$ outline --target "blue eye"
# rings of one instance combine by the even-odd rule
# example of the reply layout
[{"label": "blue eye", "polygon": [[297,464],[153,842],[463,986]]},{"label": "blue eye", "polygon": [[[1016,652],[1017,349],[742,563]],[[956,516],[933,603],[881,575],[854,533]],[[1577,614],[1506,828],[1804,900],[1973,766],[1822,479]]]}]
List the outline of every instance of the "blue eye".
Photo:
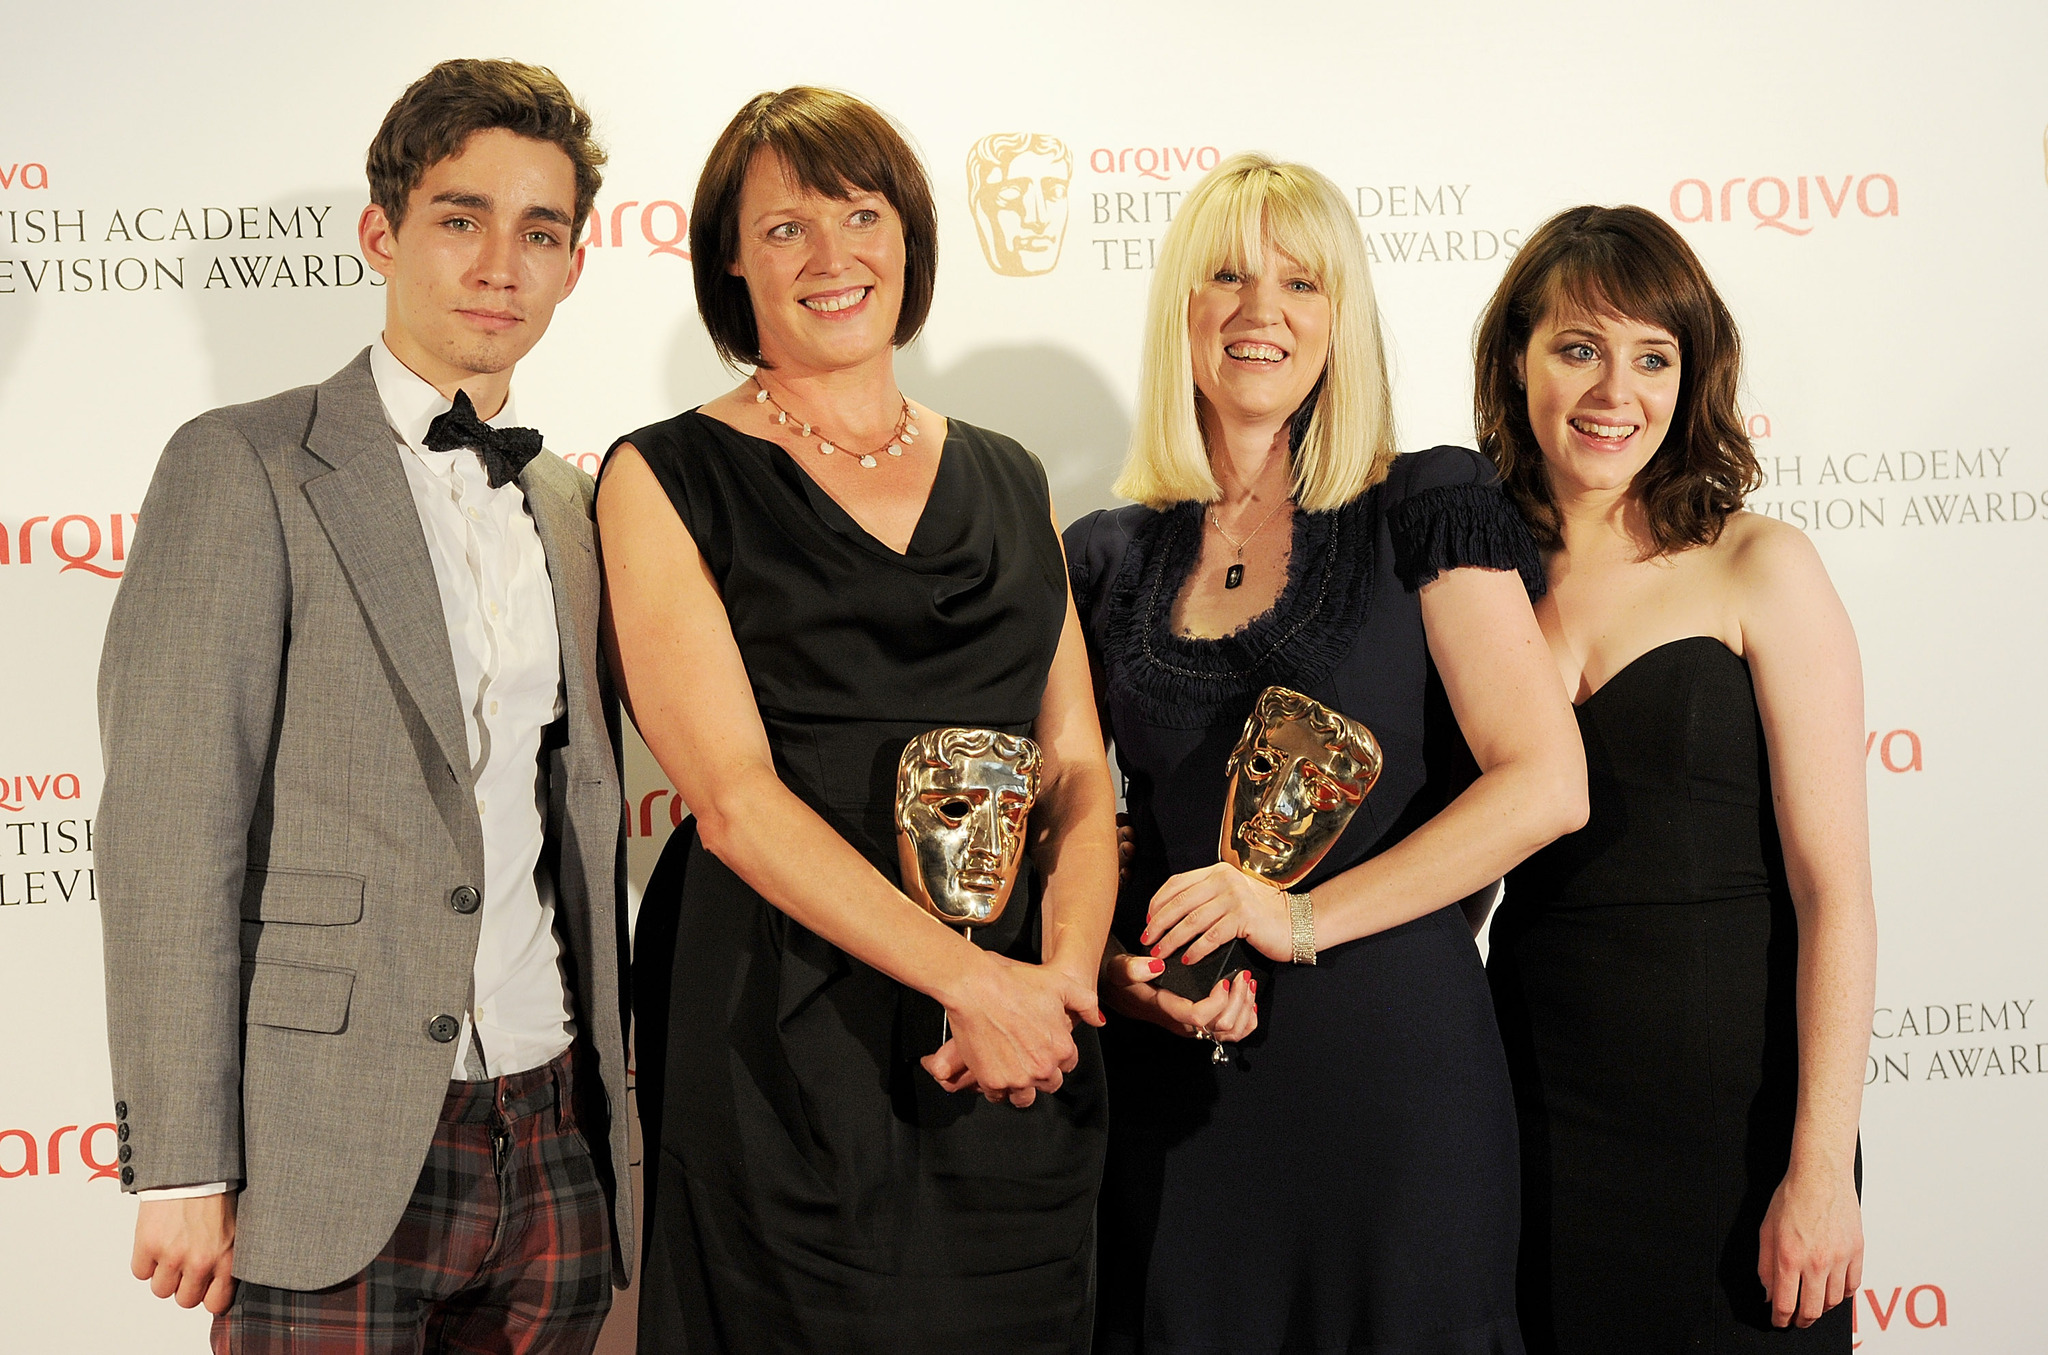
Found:
[{"label": "blue eye", "polygon": [[1649,370],[1658,371],[1668,368],[1673,365],[1670,360],[1660,353],[1650,353],[1645,355],[1643,360]]}]

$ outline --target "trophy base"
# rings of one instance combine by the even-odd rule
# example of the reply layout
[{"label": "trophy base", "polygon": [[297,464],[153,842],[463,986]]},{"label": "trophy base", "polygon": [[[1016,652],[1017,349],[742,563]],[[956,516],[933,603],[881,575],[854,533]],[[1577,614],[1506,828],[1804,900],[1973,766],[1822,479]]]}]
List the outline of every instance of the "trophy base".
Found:
[{"label": "trophy base", "polygon": [[1261,957],[1241,939],[1233,939],[1193,965],[1183,964],[1179,952],[1167,959],[1165,972],[1155,981],[1156,986],[1191,1001],[1200,1001],[1209,997],[1218,981],[1234,980],[1236,975],[1249,969],[1256,973],[1262,969]]}]

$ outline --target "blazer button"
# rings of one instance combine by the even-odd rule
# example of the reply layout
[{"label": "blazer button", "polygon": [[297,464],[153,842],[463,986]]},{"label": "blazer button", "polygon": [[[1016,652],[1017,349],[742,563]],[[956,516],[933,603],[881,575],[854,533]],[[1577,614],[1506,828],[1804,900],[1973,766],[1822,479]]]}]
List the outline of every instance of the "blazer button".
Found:
[{"label": "blazer button", "polygon": [[126,1144],[122,1144],[119,1149],[118,1157],[121,1162],[125,1163],[131,1160],[133,1153],[132,1145]]},{"label": "blazer button", "polygon": [[132,1184],[134,1177],[134,1168],[125,1166],[121,1168],[120,1177],[121,1181],[124,1186]]},{"label": "blazer button", "polygon": [[130,1130],[128,1125],[124,1122],[117,1126],[117,1137],[118,1141],[125,1142],[130,1138]]},{"label": "blazer button", "polygon": [[433,1040],[440,1043],[447,1043],[453,1041],[459,1032],[460,1024],[457,1018],[444,1014],[432,1019],[427,1026],[428,1033]]},{"label": "blazer button", "polygon": [[467,915],[475,912],[481,904],[481,896],[478,890],[468,884],[455,888],[451,893],[449,899],[450,906],[459,914]]},{"label": "blazer button", "polygon": [[128,1108],[125,1101],[117,1101],[115,1109],[118,1121],[126,1118],[128,1113]]}]

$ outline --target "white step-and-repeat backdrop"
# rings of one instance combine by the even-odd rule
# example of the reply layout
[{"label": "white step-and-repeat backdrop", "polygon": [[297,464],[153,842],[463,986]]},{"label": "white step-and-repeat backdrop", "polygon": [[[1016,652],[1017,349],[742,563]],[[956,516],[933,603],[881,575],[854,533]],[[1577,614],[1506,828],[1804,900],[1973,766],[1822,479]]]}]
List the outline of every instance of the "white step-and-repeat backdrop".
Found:
[{"label": "white step-and-repeat backdrop", "polygon": [[[1308,161],[1345,187],[1369,243],[1393,349],[1404,443],[1469,442],[1469,339],[1475,316],[1520,242],[1550,212],[1579,202],[1641,203],[1678,224],[1724,289],[1749,346],[1745,410],[1771,480],[1750,505],[1810,532],[1848,603],[1863,643],[1881,964],[1864,1118],[1868,1263],[1856,1310],[1861,1348],[1910,1355],[2038,1351],[2048,1185],[2048,919],[2040,886],[2048,649],[2048,387],[2039,373],[2048,303],[2048,9],[2036,3],[1619,5],[1165,4],[914,5],[430,4],[365,0],[328,6],[82,4],[14,6],[0,35],[0,677],[0,1031],[0,1348],[32,1355],[203,1350],[204,1319],[155,1301],[126,1273],[134,1208],[116,1188],[92,846],[100,763],[93,690],[101,633],[158,449],[195,412],[326,377],[372,337],[384,302],[355,248],[364,149],[386,106],[429,63],[451,55],[510,56],[551,65],[593,109],[612,154],[584,281],[517,378],[522,410],[560,454],[590,469],[611,438],[726,387],[693,309],[684,215],[708,144],[745,96],[794,83],[828,83],[866,96],[900,120],[925,155],[940,205],[943,267],[929,330],[900,362],[905,388],[923,402],[1017,436],[1046,461],[1063,519],[1103,504],[1130,422],[1142,302],[1160,234],[1200,172],[1240,148]],[[640,880],[681,810],[657,767],[635,752],[628,811]],[[162,786],[160,813],[188,815],[185,787]]]}]

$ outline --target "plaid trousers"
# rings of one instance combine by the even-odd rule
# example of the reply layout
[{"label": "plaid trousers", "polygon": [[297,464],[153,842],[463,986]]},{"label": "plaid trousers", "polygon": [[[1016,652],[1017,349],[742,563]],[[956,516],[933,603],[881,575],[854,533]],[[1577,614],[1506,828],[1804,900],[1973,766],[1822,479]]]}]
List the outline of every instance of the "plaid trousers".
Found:
[{"label": "plaid trousers", "polygon": [[297,1291],[239,1281],[230,1310],[213,1321],[211,1341],[216,1355],[589,1355],[611,1305],[610,1209],[573,1116],[568,1052],[546,1066],[486,1081],[451,1083],[431,1148],[401,1220],[383,1251],[352,1279],[322,1290]]}]

